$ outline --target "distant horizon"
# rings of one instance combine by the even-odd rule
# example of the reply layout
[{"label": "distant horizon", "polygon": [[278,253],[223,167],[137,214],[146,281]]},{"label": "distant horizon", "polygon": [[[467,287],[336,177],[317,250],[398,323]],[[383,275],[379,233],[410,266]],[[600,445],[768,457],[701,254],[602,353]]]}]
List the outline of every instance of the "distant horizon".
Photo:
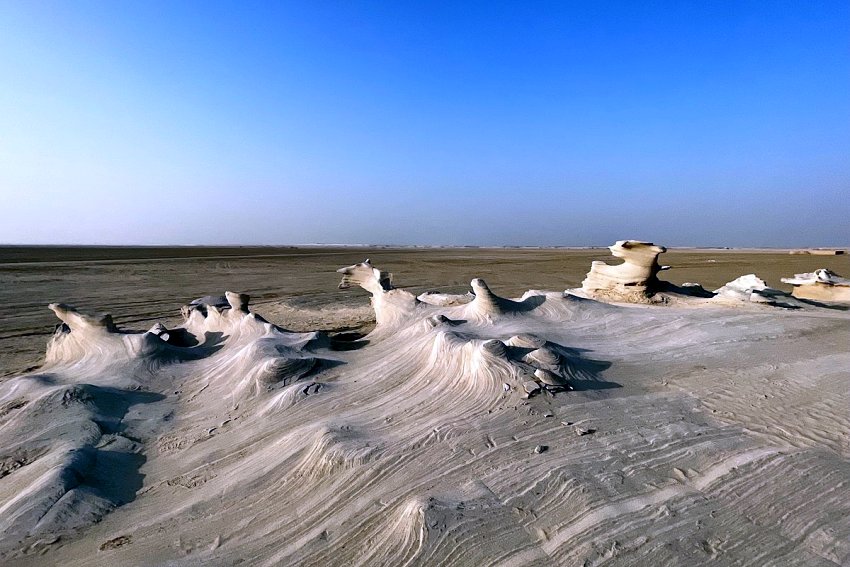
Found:
[{"label": "distant horizon", "polygon": [[601,246],[627,236],[668,245],[691,246],[707,242],[738,248],[826,248],[850,237],[850,3],[840,0],[813,2],[595,2],[383,3],[355,2],[193,3],[46,2],[0,2],[0,77],[0,196],[4,209],[0,240],[24,244],[101,243],[132,245],[310,242],[395,242],[403,245],[484,246]]},{"label": "distant horizon", "polygon": [[[333,248],[478,248],[547,249],[606,249],[617,241],[606,244],[574,245],[494,244],[415,244],[381,243],[305,243],[283,244],[94,244],[66,243],[39,244],[25,243],[0,243],[0,248],[108,248],[226,248],[308,248],[312,247]],[[668,249],[746,250],[850,250],[850,244],[829,246],[737,246],[715,245],[683,245],[652,242]]]}]

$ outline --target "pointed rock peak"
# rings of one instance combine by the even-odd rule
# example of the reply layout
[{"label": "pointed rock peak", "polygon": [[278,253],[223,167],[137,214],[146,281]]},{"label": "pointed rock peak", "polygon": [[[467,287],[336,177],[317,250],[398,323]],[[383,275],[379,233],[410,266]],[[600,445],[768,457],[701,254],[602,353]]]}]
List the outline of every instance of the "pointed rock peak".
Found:
[{"label": "pointed rock peak", "polygon": [[493,293],[483,279],[476,278],[469,282],[475,295],[475,297],[471,304],[478,313],[484,315],[498,314],[504,311],[503,306],[504,300]]},{"label": "pointed rock peak", "polygon": [[247,294],[238,293],[226,291],[225,296],[230,307],[235,311],[240,311],[244,313],[248,313],[248,307],[250,296]]},{"label": "pointed rock peak", "polygon": [[71,331],[86,329],[102,329],[108,332],[113,332],[116,330],[110,314],[101,314],[94,316],[81,313],[74,307],[63,303],[51,303],[48,307],[52,310],[61,321],[66,324]]},{"label": "pointed rock peak", "polygon": [[339,289],[346,289],[350,288],[352,284],[359,286],[373,294],[379,294],[393,289],[391,281],[393,275],[373,267],[368,257],[364,262],[341,268],[336,271],[344,275],[339,285]]}]

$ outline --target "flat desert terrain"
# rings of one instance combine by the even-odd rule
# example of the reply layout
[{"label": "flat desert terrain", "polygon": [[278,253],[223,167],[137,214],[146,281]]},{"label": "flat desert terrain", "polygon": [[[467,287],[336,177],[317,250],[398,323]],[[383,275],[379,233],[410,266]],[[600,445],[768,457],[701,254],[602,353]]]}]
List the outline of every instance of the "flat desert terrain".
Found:
[{"label": "flat desert terrain", "polygon": [[[850,312],[847,305],[809,301],[772,304],[698,299],[686,302],[628,304],[590,299],[578,291],[594,259],[617,264],[607,249],[182,248],[10,247],[0,250],[0,564],[11,565],[850,565]],[[850,276],[850,256],[791,255],[787,251],[679,250],[661,254],[661,278],[678,285],[697,281],[708,291],[753,272],[774,289],[791,292],[779,279],[823,267]],[[341,289],[338,268],[349,267],[350,289]],[[393,289],[381,284],[380,271],[392,272]],[[181,313],[181,307],[204,295],[213,297]],[[374,282],[361,263],[367,257],[376,269]]]}]

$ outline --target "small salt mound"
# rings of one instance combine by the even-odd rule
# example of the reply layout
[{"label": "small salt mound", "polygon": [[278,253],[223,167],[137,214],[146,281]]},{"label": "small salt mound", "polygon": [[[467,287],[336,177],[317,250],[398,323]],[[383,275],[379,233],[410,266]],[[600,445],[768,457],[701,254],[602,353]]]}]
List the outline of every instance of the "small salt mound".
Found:
[{"label": "small salt mound", "polygon": [[797,298],[827,301],[845,302],[850,301],[850,279],[844,278],[827,269],[818,269],[811,273],[795,274],[794,278],[781,278],[782,282],[794,286],[792,295]]},{"label": "small salt mound", "polygon": [[787,293],[769,287],[765,282],[754,274],[747,274],[729,282],[720,288],[714,290],[715,296],[712,300],[716,302],[746,302],[788,307],[797,307]]}]

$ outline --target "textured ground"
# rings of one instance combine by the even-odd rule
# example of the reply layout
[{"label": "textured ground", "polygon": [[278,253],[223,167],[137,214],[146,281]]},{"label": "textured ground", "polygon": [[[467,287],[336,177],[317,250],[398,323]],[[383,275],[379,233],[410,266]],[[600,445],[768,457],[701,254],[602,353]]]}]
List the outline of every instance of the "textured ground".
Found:
[{"label": "textured ground", "polygon": [[[338,279],[335,269],[367,258],[397,274],[397,283],[416,292],[434,289],[465,293],[472,277],[482,277],[502,294],[519,295],[528,289],[560,290],[579,286],[593,260],[611,260],[607,248],[588,250],[481,249],[293,248],[253,247],[232,248],[0,247],[0,302],[5,308],[0,323],[0,379],[39,364],[57,320],[45,305],[61,300],[84,310],[109,312],[124,324],[144,329],[158,321],[179,322],[179,308],[189,300],[228,289],[250,293],[253,305],[261,305],[273,321],[292,328],[307,330],[345,328],[349,323],[336,317],[310,317],[310,311],[295,312],[286,308],[364,307],[364,302],[354,294],[340,294],[336,289]],[[824,267],[850,278],[850,256],[823,256],[791,255],[786,252],[747,252],[724,250],[672,250],[661,256],[661,261],[676,267],[661,276],[675,283],[698,282],[712,290],[741,275],[755,272],[773,287],[791,291],[779,278]],[[372,318],[371,311],[365,308],[363,318]]]},{"label": "textured ground", "polygon": [[[420,305],[364,337],[374,324],[368,294],[336,290],[336,268],[363,260],[363,250],[295,250],[277,256],[167,260],[73,261],[2,266],[6,307],[2,340],[4,379],[0,398],[0,558],[9,565],[404,565],[848,565],[850,557],[850,312],[833,306],[786,309],[763,305],[673,307],[608,305],[560,293],[579,284],[592,259],[608,259],[606,251],[369,250],[373,264],[395,273],[396,285],[464,293],[472,276],[484,277],[496,294],[518,298],[528,289],[543,289],[493,312],[472,304],[447,307]],[[45,366],[11,378],[40,363],[55,317],[43,305],[55,299],[113,313],[119,326],[143,331],[157,320],[180,323],[179,307],[190,299],[228,288],[253,293],[255,312],[291,331],[352,331],[329,341],[317,335],[285,332],[235,308],[189,319],[186,342],[79,327],[54,342]],[[847,275],[847,259],[719,251],[664,254],[672,282],[699,281],[709,289],[753,271],[778,288],[779,277],[824,266]],[[543,340],[576,390],[524,398],[523,384],[539,363],[515,336],[526,333]]]}]

